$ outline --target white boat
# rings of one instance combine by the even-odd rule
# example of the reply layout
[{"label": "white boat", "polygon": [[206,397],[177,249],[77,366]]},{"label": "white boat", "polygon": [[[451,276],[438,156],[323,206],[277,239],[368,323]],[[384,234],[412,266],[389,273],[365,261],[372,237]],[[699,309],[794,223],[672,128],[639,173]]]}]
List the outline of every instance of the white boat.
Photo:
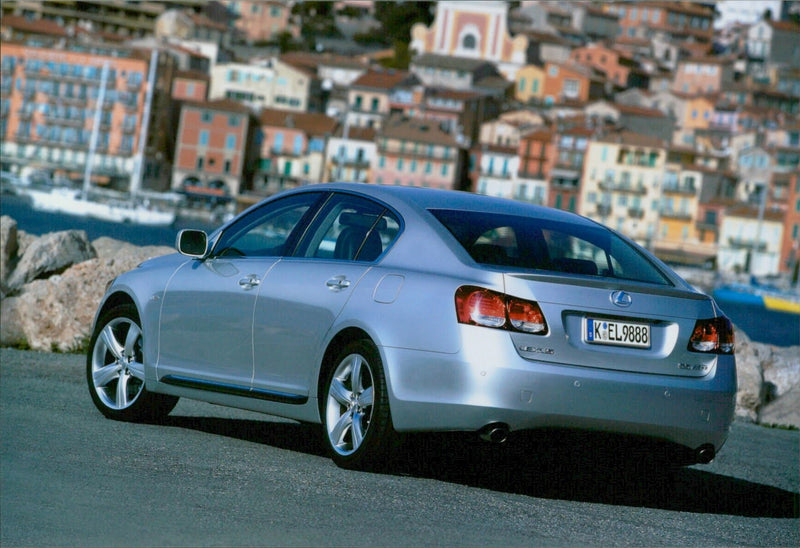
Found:
[{"label": "white boat", "polygon": [[25,194],[31,197],[33,207],[38,210],[90,217],[97,219],[114,222],[126,222],[145,225],[171,225],[175,220],[176,212],[155,209],[145,204],[122,200],[97,201],[82,198],[80,191],[66,188],[54,188],[50,190],[26,189]]}]

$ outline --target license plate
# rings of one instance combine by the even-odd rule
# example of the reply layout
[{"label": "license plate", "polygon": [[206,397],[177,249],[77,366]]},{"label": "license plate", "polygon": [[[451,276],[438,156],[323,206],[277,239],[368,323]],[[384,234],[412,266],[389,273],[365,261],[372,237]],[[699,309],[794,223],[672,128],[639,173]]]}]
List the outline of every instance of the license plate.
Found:
[{"label": "license plate", "polygon": [[641,348],[650,348],[651,344],[650,325],[646,324],[614,321],[600,319],[586,318],[584,323],[585,327],[584,333],[586,342],[593,344],[611,345]]}]

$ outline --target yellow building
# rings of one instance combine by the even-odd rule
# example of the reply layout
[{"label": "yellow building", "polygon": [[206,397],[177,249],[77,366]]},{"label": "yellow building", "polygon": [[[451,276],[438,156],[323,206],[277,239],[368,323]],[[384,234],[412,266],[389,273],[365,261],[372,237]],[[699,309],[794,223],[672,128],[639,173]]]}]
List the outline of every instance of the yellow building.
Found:
[{"label": "yellow building", "polygon": [[525,103],[532,100],[541,101],[544,96],[544,90],[545,72],[543,68],[535,65],[526,65],[517,71],[514,92],[516,100]]},{"label": "yellow building", "polygon": [[579,213],[603,223],[650,248],[658,235],[660,201],[660,187],[666,159],[666,149],[663,141],[649,136],[625,131],[607,135],[589,144],[585,158],[582,186],[579,203]]}]

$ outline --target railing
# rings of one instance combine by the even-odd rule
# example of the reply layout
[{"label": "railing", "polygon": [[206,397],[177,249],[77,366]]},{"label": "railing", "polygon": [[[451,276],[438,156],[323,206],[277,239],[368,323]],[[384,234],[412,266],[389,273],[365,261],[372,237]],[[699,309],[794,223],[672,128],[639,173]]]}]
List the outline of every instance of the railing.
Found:
[{"label": "railing", "polygon": [[664,193],[678,194],[689,195],[696,195],[696,187],[693,185],[684,185],[664,184],[662,188]]},{"label": "railing", "polygon": [[678,220],[691,220],[693,216],[688,212],[682,212],[671,210],[664,210],[660,212],[661,218],[666,218]]},{"label": "railing", "polygon": [[647,193],[647,188],[641,184],[634,185],[628,182],[623,182],[621,181],[617,182],[605,180],[599,183],[599,187],[603,190],[628,193],[638,194],[642,195]]}]

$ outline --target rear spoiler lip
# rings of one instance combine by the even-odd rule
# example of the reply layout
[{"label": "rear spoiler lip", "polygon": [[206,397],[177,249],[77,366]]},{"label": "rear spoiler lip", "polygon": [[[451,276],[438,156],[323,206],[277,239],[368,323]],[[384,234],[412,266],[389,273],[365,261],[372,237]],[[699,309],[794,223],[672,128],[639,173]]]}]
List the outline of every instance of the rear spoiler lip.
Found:
[{"label": "rear spoiler lip", "polygon": [[690,287],[663,286],[630,280],[610,278],[604,278],[556,272],[546,273],[530,273],[505,271],[504,276],[535,282],[550,283],[557,283],[561,285],[570,285],[603,289],[611,291],[623,289],[632,293],[647,293],[652,295],[676,297],[700,301],[712,301],[711,297]]}]

